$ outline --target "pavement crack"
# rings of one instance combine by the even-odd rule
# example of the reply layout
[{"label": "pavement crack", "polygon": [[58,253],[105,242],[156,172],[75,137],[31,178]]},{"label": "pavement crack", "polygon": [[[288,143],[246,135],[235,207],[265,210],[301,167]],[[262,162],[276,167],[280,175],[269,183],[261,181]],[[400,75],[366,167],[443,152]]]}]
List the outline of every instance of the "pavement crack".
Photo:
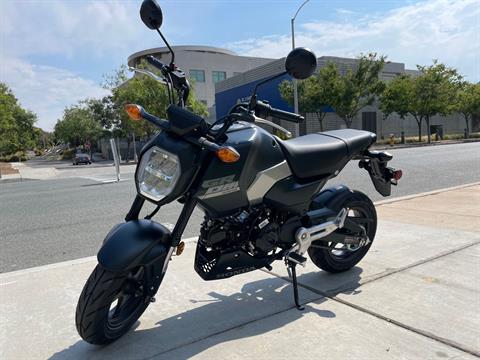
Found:
[{"label": "pavement crack", "polygon": [[[190,341],[183,344],[180,344],[171,348],[152,355],[141,359],[145,360],[152,359],[161,356],[178,349],[187,346],[194,344],[212,337],[234,330],[245,326],[271,317],[288,311],[293,309],[297,310],[295,306],[290,306],[288,308],[276,311],[276,312],[269,314],[263,316],[225,329],[217,331],[213,333]],[[309,301],[304,303],[301,305],[305,305],[311,302],[317,301],[323,298],[322,296]]]},{"label": "pavement crack", "polygon": [[[332,291],[322,291],[303,284],[299,283],[300,286],[321,296],[305,302],[302,305],[313,303],[323,298],[327,298],[331,300],[367,314],[412,332],[469,354],[480,357],[480,352],[448,339],[443,338],[427,331],[415,328],[350,302],[336,297],[336,294],[353,289],[353,287],[348,287],[336,289],[332,295]],[[179,345],[144,358],[145,360],[155,358],[166,354],[186,346],[194,344],[207,339],[245,326],[286,312],[295,309],[296,311],[296,306],[292,306],[285,309],[277,311],[255,319],[221,330],[215,332]],[[480,244],[480,240],[460,247],[414,263],[406,266],[388,271],[359,284],[356,288],[363,285],[409,269],[465,249]],[[264,269],[259,269],[262,271],[291,283],[290,279],[273,272]]]},{"label": "pavement crack", "polygon": [[[385,316],[381,314],[337,297],[337,294],[350,291],[372,282],[404,271],[427,263],[474,246],[480,244],[480,241],[476,241],[451,250],[447,251],[431,257],[418,261],[406,266],[380,273],[378,276],[373,276],[353,287],[349,286],[341,287],[332,291],[323,291],[299,282],[298,285],[306,289],[323,297],[344,305],[392,324],[412,332],[456,349],[474,356],[480,357],[480,351],[456,342],[452,340],[441,337],[427,331],[413,327],[391,318]],[[262,271],[285,280],[291,282],[289,278],[261,268]],[[306,303],[310,303],[319,300],[315,299]]]}]

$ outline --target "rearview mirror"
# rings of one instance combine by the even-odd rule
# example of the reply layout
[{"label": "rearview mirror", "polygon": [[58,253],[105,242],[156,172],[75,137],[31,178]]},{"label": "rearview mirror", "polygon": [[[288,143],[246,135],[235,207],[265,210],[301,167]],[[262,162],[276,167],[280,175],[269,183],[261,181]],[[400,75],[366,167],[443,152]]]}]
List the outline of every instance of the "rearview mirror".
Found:
[{"label": "rearview mirror", "polygon": [[153,30],[159,29],[162,25],[163,17],[161,9],[156,0],[144,0],[141,6],[140,15],[141,19],[145,25],[149,28]]},{"label": "rearview mirror", "polygon": [[305,79],[309,77],[315,72],[317,65],[317,60],[315,54],[310,50],[306,48],[294,48],[288,55],[285,62],[285,68],[287,73],[291,76],[296,79],[301,80]]}]

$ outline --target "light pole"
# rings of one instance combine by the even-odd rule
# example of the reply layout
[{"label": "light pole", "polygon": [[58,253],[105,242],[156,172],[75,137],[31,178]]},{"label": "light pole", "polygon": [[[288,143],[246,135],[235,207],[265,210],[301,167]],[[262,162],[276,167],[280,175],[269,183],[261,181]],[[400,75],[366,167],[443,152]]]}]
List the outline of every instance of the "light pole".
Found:
[{"label": "light pole", "polygon": [[[295,47],[295,43],[294,26],[294,22],[298,14],[305,4],[311,0],[305,0],[300,6],[297,10],[295,14],[291,19],[291,23],[292,45],[292,51]],[[299,110],[298,103],[298,91],[297,80],[293,78],[294,102],[294,112],[298,114]],[[298,137],[299,135],[299,124],[295,124],[295,136]]]}]

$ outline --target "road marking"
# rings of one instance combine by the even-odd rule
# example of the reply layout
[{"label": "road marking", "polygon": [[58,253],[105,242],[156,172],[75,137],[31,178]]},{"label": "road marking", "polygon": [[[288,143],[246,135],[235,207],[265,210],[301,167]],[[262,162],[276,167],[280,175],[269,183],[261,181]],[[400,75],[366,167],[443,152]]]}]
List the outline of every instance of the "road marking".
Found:
[{"label": "road marking", "polygon": [[[115,178],[111,178],[113,179],[107,178],[108,179],[103,178],[91,177],[83,176],[79,178],[82,178],[98,182],[104,183],[108,183],[117,182],[117,179]],[[120,179],[120,181],[125,181],[130,180],[132,179]]]},{"label": "road marking", "polygon": [[[93,256],[81,258],[55,263],[24,269],[8,272],[0,274],[0,281],[5,279],[9,279],[9,278],[26,274],[39,272],[41,271],[59,268],[75,265],[82,264],[88,262],[97,260],[97,255]],[[185,238],[181,240],[187,244],[196,242],[198,240],[198,236],[195,237]]]}]

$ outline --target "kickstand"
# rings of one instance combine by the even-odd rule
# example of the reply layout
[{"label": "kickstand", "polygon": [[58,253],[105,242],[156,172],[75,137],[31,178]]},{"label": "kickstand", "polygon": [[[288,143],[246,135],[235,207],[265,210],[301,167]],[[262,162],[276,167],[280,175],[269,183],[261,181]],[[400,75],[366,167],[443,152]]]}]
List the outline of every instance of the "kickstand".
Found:
[{"label": "kickstand", "polygon": [[288,261],[287,268],[289,275],[291,275],[293,288],[294,294],[294,298],[295,304],[298,310],[302,311],[304,308],[299,302],[298,290],[298,286],[296,272],[296,263],[291,261]]}]

